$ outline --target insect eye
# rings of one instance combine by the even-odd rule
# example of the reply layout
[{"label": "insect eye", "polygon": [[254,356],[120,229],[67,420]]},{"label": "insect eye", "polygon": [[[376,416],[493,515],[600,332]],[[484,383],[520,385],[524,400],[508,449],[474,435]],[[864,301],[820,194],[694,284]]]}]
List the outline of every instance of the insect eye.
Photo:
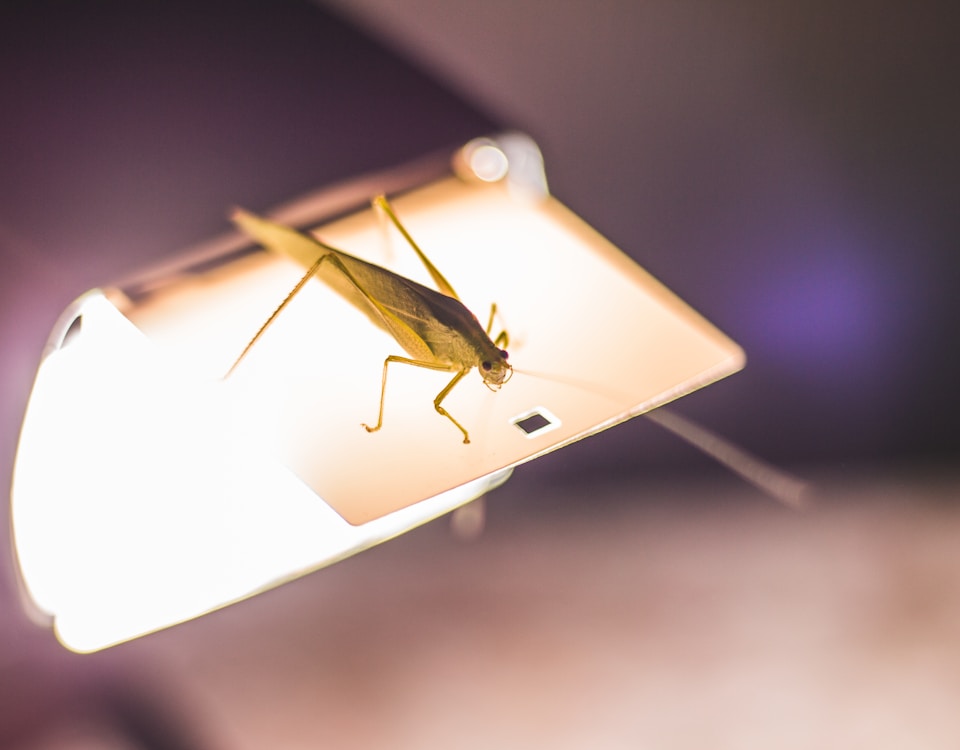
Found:
[{"label": "insect eye", "polygon": [[488,371],[492,369],[492,365],[490,361],[485,361],[481,363],[481,367],[484,371]]},{"label": "insect eye", "polygon": [[508,359],[509,355],[507,351],[505,350],[500,350],[500,353],[504,360]]}]

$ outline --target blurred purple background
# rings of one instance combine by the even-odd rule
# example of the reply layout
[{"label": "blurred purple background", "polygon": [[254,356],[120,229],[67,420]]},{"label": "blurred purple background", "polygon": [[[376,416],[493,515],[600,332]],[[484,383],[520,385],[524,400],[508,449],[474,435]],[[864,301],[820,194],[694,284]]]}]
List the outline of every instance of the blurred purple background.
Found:
[{"label": "blurred purple background", "polygon": [[[202,4],[8,3],[3,10],[0,220],[5,378],[18,377],[3,392],[3,424],[18,420],[28,375],[47,324],[71,296],[210,236],[224,226],[225,205],[267,206],[336,179],[398,161],[503,124],[528,130],[543,145],[552,191],[746,347],[747,372],[685,401],[681,409],[784,464],[954,459],[958,448],[956,382],[960,367],[951,336],[958,314],[954,252],[958,239],[957,54],[947,5],[807,3],[801,8],[745,2],[707,9],[686,4],[462,3],[455,10],[429,0],[404,3],[364,0],[340,8],[447,87],[432,86],[381,50],[359,65],[348,51],[360,36],[303,2]],[[683,448],[665,448],[642,421],[585,445],[575,472],[686,469],[695,458]],[[646,461],[634,450],[637,440],[651,447]],[[28,331],[23,319],[47,316]],[[456,89],[474,108],[453,102]]]}]

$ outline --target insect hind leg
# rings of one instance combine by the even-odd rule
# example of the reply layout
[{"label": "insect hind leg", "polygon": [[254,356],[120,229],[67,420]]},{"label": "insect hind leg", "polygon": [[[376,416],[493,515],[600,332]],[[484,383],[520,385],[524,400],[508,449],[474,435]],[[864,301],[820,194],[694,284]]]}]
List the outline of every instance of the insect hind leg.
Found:
[{"label": "insect hind leg", "polygon": [[322,254],[314,263],[280,304],[267,319],[245,347],[226,373],[224,379],[229,378],[254,346],[286,307],[300,291],[308,281],[319,269],[324,260],[333,257],[328,254]]},{"label": "insect hind leg", "polygon": [[384,195],[379,195],[372,200],[372,205],[382,211],[389,219],[414,251],[430,275],[440,292],[455,299],[460,299],[452,286],[421,249],[397,216],[389,202]]},{"label": "insect hind leg", "polygon": [[241,362],[283,311],[306,284],[319,270],[321,265],[326,261],[338,269],[360,294],[378,311],[382,309],[364,286],[353,275],[333,250],[321,254],[280,304],[267,319],[245,347],[224,376],[224,380],[229,378],[237,368]]}]

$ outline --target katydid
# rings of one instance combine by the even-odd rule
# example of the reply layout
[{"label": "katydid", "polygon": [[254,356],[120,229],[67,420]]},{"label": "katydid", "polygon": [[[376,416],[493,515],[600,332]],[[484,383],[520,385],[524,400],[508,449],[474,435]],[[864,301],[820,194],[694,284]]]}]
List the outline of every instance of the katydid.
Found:
[{"label": "katydid", "polygon": [[228,372],[229,376],[284,308],[313,276],[317,276],[395,339],[410,357],[391,355],[384,360],[378,418],[375,425],[362,424],[369,433],[382,428],[388,368],[394,362],[455,374],[434,400],[434,410],[448,419],[463,433],[463,443],[470,443],[468,431],[441,405],[445,398],[467,373],[476,366],[487,388],[496,391],[512,376],[512,367],[507,361],[508,334],[504,330],[491,340],[491,331],[496,314],[496,304],[492,305],[486,329],[460,300],[454,289],[422,251],[400,221],[387,199],[381,195],[372,200],[373,206],[382,210],[416,253],[437,286],[435,290],[330,246],[312,236],[241,210],[234,212],[233,221],[261,245],[306,265],[313,261],[305,275],[254,336]]},{"label": "katydid", "polygon": [[[434,400],[434,410],[451,421],[463,434],[463,443],[470,443],[468,431],[440,404],[468,372],[476,366],[486,386],[495,392],[514,374],[507,360],[508,332],[502,331],[492,340],[490,336],[497,309],[493,303],[486,328],[482,327],[474,314],[462,304],[453,288],[418,246],[383,195],[372,200],[373,207],[381,209],[416,253],[436,285],[437,291],[323,243],[317,238],[238,209],[232,218],[244,231],[261,244],[310,268],[257,332],[226,374],[231,374],[280,313],[312,277],[316,275],[396,340],[410,356],[389,355],[383,363],[378,421],[374,426],[362,424],[369,433],[382,428],[388,369],[391,363],[401,363],[455,374]],[[711,456],[788,506],[802,507],[808,490],[807,485],[691,422],[661,407],[647,415],[655,422]],[[549,375],[526,373],[588,388],[588,385]]]}]

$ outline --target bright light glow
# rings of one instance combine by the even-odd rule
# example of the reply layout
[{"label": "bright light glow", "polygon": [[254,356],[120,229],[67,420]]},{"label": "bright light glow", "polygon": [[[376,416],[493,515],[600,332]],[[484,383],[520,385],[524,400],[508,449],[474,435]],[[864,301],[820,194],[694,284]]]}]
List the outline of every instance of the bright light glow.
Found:
[{"label": "bright light glow", "polygon": [[[221,379],[246,343],[304,272],[294,262],[256,253],[181,268],[130,301],[118,293],[90,293],[64,314],[38,372],[19,445],[12,502],[14,536],[24,582],[37,607],[51,617],[61,641],[74,650],[93,650],[193,617],[357,552],[460,506],[504,480],[512,467],[638,414],[734,371],[743,364],[742,351],[557,202],[507,184],[445,179],[396,198],[394,206],[413,236],[478,317],[485,318],[493,301],[510,333],[510,356],[517,374],[499,393],[491,393],[474,374],[462,381],[443,404],[470,428],[470,446],[432,406],[451,374],[403,366],[390,371],[383,430],[369,435],[359,424],[376,416],[383,360],[400,346],[363,314],[321,283],[308,283],[228,380]],[[404,242],[368,209],[320,228],[326,242],[426,285],[429,275]],[[526,434],[514,422],[535,409],[550,425]],[[63,343],[64,333],[79,314],[82,326]]]},{"label": "bright light glow", "polygon": [[470,167],[478,178],[487,182],[497,182],[506,176],[509,164],[505,154],[497,146],[490,144],[484,144],[473,149],[469,157]]},{"label": "bright light glow", "polygon": [[485,490],[489,481],[477,482],[361,527],[351,526],[265,450],[234,415],[229,392],[220,382],[190,380],[159,356],[155,346],[101,295],[91,294],[76,310],[82,317],[82,333],[45,359],[38,373],[20,443],[13,494],[13,520],[16,546],[24,582],[37,608],[55,617],[58,636],[70,649],[89,651],[188,619],[376,543],[460,505]]}]

